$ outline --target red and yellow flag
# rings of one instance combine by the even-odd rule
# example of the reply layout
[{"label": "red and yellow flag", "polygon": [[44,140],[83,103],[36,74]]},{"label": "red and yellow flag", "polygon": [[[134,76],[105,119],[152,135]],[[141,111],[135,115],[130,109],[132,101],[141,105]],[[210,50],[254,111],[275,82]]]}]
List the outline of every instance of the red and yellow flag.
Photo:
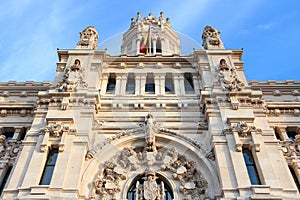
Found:
[{"label": "red and yellow flag", "polygon": [[143,42],[141,46],[140,47],[140,51],[141,53],[145,53],[147,56],[148,52],[148,40],[150,32],[150,25],[146,36],[147,37],[145,37]]}]

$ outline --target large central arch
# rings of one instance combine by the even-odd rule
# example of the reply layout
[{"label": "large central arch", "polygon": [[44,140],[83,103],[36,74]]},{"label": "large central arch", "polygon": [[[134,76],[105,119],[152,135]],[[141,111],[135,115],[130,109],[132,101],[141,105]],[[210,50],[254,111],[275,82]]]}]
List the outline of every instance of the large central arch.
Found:
[{"label": "large central arch", "polygon": [[[106,198],[111,200],[114,196],[117,199],[126,199],[126,194],[135,178],[139,176],[149,169],[158,173],[170,181],[170,185],[174,195],[174,199],[182,199],[186,196],[191,199],[191,195],[195,193],[195,188],[202,184],[206,185],[201,188],[204,192],[198,191],[201,197],[207,197],[213,199],[221,194],[220,184],[216,169],[213,166],[213,161],[207,158],[202,149],[198,146],[193,144],[180,135],[176,135],[161,131],[155,135],[157,150],[156,152],[150,151],[144,151],[145,147],[145,133],[142,131],[136,131],[122,137],[116,137],[105,145],[102,144],[98,151],[94,152],[93,157],[89,162],[82,176],[80,193],[86,198],[95,199],[100,199],[100,192],[109,193]],[[193,180],[186,182],[182,176],[186,176],[191,173],[191,169],[196,171],[196,176],[199,180]],[[186,166],[193,161],[195,166],[190,167]],[[104,183],[107,175],[111,180]],[[178,156],[171,157],[174,152]],[[176,163],[182,162],[176,168]],[[137,158],[144,155],[144,159]],[[172,166],[164,168],[164,165]],[[112,182],[119,182],[117,185]],[[120,179],[116,181],[113,179]]]},{"label": "large central arch", "polygon": [[[150,180],[156,176],[148,174],[157,174],[157,177],[166,180],[176,200],[187,199],[201,199],[208,198],[213,199],[219,196],[221,192],[219,179],[215,168],[213,167],[214,161],[207,156],[204,149],[199,145],[185,137],[177,134],[173,131],[164,129],[153,129],[146,124],[144,128],[119,133],[94,147],[93,152],[90,156],[82,176],[80,194],[88,199],[101,199],[105,200],[114,199],[127,199],[127,193],[134,182],[136,182],[137,178],[142,176],[149,179],[148,185],[151,184]],[[144,186],[142,194],[149,193],[148,188],[153,192],[155,189],[159,190],[159,185],[152,181],[152,186]]]}]

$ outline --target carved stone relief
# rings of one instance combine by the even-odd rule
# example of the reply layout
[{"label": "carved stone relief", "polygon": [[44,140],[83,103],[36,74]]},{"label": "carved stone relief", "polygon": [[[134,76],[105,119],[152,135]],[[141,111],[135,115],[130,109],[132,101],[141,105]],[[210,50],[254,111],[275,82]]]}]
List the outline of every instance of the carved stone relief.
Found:
[{"label": "carved stone relief", "polygon": [[[162,186],[158,186],[155,181],[156,175],[159,171],[151,170],[158,167],[163,171],[167,172],[172,176],[174,181],[178,181],[179,190],[183,195],[185,199],[199,199],[205,197],[208,184],[206,180],[203,178],[194,161],[187,158],[184,154],[180,154],[175,147],[171,148],[157,146],[155,142],[156,133],[160,130],[156,125],[155,121],[152,115],[148,114],[145,120],[145,124],[141,127],[145,134],[145,146],[130,147],[126,147],[116,155],[104,163],[104,165],[94,181],[95,193],[97,199],[116,199],[121,189],[122,181],[127,180],[127,178],[133,174],[139,175],[138,170],[142,168],[148,169],[144,173],[145,180],[143,185],[137,185],[137,195],[143,195],[143,199],[156,200],[163,199],[161,191]],[[87,155],[87,157],[93,157],[93,151],[90,151]]]},{"label": "carved stone relief", "polygon": [[218,67],[216,72],[217,74],[217,82],[220,82],[221,86],[223,90],[232,91],[240,91],[243,89],[244,85],[244,84],[239,78],[236,72],[236,71],[235,67],[232,67],[227,64],[225,59],[221,59]]},{"label": "carved stone relief", "polygon": [[65,67],[63,76],[61,81],[59,81],[56,87],[58,91],[65,92],[73,92],[77,91],[77,88],[87,88],[88,84],[84,81],[84,77],[83,68],[81,68],[80,64],[80,60],[76,59],[73,65],[71,66],[67,66]]},{"label": "carved stone relief", "polygon": [[5,135],[0,135],[0,158],[2,162],[8,161],[9,165],[10,164],[14,163],[15,160],[19,151],[21,150],[22,145],[21,141],[12,140],[10,141],[6,141],[6,139]]},{"label": "carved stone relief", "polygon": [[262,132],[262,130],[257,128],[254,126],[249,125],[244,121],[240,121],[240,122],[231,124],[231,128],[229,129],[224,130],[223,132],[229,134],[227,133],[231,133],[233,134],[236,145],[236,150],[238,151],[242,151],[243,141],[245,141],[240,139],[246,139],[249,135],[251,139],[251,147],[252,145],[255,149],[255,151],[260,151],[260,144],[257,139],[257,134],[261,134]]},{"label": "carved stone relief", "polygon": [[290,159],[294,156],[299,157],[300,155],[300,134],[298,129],[298,133],[295,137],[294,141],[287,140],[285,141],[281,141],[280,144],[281,144],[284,156],[288,159]]},{"label": "carved stone relief", "polygon": [[70,132],[74,132],[75,134],[76,130],[75,129],[71,129],[69,124],[64,124],[61,122],[54,122],[56,123],[51,123],[46,126],[45,131],[50,133],[49,134],[49,135],[54,137],[58,137],[63,136],[61,135],[65,132],[69,133]]}]

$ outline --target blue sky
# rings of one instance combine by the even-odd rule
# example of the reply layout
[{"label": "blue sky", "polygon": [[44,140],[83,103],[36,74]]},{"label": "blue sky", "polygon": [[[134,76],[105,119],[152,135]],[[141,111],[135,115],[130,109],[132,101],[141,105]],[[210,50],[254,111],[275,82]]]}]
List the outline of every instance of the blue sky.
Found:
[{"label": "blue sky", "polygon": [[300,0],[294,0],[206,0],[112,0],[108,1],[100,0],[21,0],[0,1],[0,22],[1,26],[0,37],[0,82],[12,80],[23,81],[31,80],[36,81],[54,80],[57,58],[56,48],[65,49],[74,49],[79,39],[79,32],[90,25],[94,25],[99,34],[99,44],[98,49],[108,48],[108,41],[114,40],[129,28],[131,17],[136,17],[136,13],[140,11],[144,17],[150,12],[159,17],[159,11],[164,11],[166,17],[170,17],[172,27],[182,35],[191,38],[192,43],[183,51],[192,53],[192,48],[200,48],[202,31],[206,25],[210,25],[221,31],[221,37],[225,47],[229,49],[244,49],[243,58],[247,80],[300,80],[300,53],[299,49],[300,39]]}]

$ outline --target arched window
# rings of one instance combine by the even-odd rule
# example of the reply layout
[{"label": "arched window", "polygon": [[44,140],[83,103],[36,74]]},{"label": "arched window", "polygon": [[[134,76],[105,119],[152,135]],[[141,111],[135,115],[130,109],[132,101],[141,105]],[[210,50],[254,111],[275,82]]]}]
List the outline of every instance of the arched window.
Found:
[{"label": "arched window", "polygon": [[[144,190],[144,188],[147,188],[146,184],[148,184],[149,176],[138,176],[137,179],[135,179],[131,185],[127,193],[127,200],[136,200],[145,199],[144,195],[148,195],[146,194],[148,193],[140,190]],[[169,184],[160,177],[158,176],[152,176],[151,180],[153,180],[155,186],[156,184],[157,188],[160,188],[157,190],[162,190],[164,191],[159,194],[164,196],[164,200],[170,200],[174,199],[174,196],[170,186],[169,185]],[[152,195],[156,192],[153,192],[149,191],[149,194]],[[154,185],[152,184],[151,184],[152,186]],[[154,179],[152,178],[155,177]],[[136,188],[138,187],[139,189]]]}]

